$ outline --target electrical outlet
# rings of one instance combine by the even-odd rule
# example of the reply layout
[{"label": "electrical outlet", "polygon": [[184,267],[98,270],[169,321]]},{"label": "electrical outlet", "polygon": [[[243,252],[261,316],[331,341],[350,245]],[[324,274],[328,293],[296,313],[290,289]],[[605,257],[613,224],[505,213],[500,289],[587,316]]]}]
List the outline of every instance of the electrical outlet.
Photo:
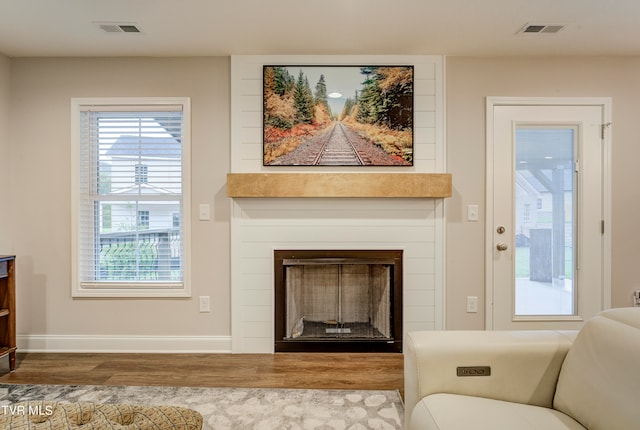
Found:
[{"label": "electrical outlet", "polygon": [[640,290],[636,290],[635,292],[634,290],[634,307],[640,307]]},{"label": "electrical outlet", "polygon": [[210,296],[199,296],[199,311],[202,313],[210,312]]},{"label": "electrical outlet", "polygon": [[467,313],[477,313],[478,311],[478,297],[476,296],[468,296],[467,299]]}]

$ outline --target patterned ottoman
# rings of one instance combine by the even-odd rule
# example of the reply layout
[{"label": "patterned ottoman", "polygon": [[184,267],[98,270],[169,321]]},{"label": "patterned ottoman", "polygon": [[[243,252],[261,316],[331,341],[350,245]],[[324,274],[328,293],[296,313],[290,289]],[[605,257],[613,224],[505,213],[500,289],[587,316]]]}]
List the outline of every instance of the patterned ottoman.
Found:
[{"label": "patterned ottoman", "polygon": [[142,430],[150,429],[159,430],[198,430],[202,428],[203,418],[197,411],[183,407],[169,406],[150,406],[126,404],[67,403],[51,401],[33,401],[0,406],[0,429],[23,430],[38,430],[97,429]]}]

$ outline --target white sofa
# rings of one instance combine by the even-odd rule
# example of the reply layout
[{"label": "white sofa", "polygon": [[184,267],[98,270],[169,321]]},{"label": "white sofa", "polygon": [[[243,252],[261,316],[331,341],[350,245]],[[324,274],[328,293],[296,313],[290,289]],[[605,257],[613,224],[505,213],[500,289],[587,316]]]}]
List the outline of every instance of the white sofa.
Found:
[{"label": "white sofa", "polygon": [[408,333],[404,348],[405,374],[405,428],[411,430],[561,430],[572,429],[607,430],[640,430],[640,308],[622,308],[602,312],[587,321],[580,332],[543,331],[442,331]]}]

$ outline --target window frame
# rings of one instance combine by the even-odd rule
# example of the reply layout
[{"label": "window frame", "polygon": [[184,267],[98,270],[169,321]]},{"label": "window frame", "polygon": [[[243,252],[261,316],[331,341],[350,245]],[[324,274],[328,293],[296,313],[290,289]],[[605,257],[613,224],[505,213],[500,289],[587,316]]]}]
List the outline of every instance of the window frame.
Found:
[{"label": "window frame", "polygon": [[[187,297],[191,297],[191,126],[190,97],[142,97],[138,98],[118,97],[109,97],[105,98],[71,98],[71,170],[72,176],[71,185],[72,189],[71,194],[72,270],[72,297]],[[182,282],[154,282],[150,284],[141,282],[128,282],[82,281],[80,277],[80,217],[80,184],[81,166],[80,151],[82,143],[81,138],[81,112],[89,107],[107,111],[116,107],[130,107],[131,112],[144,111],[150,107],[160,107],[165,105],[181,106],[183,117],[182,140],[182,197],[183,277]]]}]

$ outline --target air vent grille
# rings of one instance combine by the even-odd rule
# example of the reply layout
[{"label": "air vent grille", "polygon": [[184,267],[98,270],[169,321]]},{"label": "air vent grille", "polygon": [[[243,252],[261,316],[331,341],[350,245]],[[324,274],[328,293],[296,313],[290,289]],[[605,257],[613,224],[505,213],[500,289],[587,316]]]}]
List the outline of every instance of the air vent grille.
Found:
[{"label": "air vent grille", "polygon": [[563,25],[547,25],[549,26],[545,26],[541,31],[543,33],[557,33],[565,28],[564,27]]},{"label": "air vent grille", "polygon": [[137,25],[133,23],[111,23],[97,22],[96,25],[103,31],[107,33],[141,33],[141,31]]},{"label": "air vent grille", "polygon": [[123,32],[128,33],[139,33],[140,31],[138,27],[134,25],[119,25],[120,28]]},{"label": "air vent grille", "polygon": [[518,33],[531,34],[540,34],[538,33],[554,34],[559,32],[565,29],[565,25],[561,24],[526,24]]},{"label": "air vent grille", "polygon": [[542,31],[545,27],[546,26],[534,25],[529,25],[522,31],[525,33],[537,33],[542,32]]}]

